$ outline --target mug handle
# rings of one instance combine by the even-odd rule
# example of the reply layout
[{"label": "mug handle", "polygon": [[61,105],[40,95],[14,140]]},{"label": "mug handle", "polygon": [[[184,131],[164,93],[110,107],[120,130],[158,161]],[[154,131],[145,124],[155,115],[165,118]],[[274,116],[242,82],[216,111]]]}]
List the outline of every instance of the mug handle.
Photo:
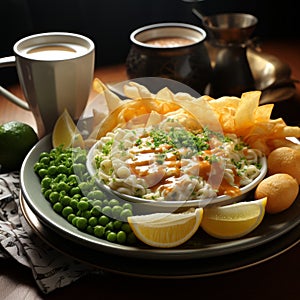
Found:
[{"label": "mug handle", "polygon": [[[26,110],[30,110],[28,103],[25,102],[4,88],[0,85],[0,95],[4,96],[6,98],[10,101],[22,108]],[[10,56],[8,57],[0,58],[0,68],[5,67],[11,67],[16,65],[16,60],[15,56]]]}]

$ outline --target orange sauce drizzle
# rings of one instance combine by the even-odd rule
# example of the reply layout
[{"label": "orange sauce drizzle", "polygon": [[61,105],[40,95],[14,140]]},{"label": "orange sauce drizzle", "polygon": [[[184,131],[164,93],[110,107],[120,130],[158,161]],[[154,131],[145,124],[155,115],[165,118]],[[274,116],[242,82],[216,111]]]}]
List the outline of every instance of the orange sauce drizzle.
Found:
[{"label": "orange sauce drizzle", "polygon": [[[162,164],[157,163],[157,155],[161,154],[168,145],[159,145],[161,146],[154,149],[144,147],[135,147],[130,151],[134,154],[134,158],[127,161],[133,174],[140,178],[144,179],[152,191],[156,191],[157,189],[164,190],[166,194],[173,190],[174,186],[178,183],[181,173],[182,161],[177,159],[177,157],[173,152],[166,153]],[[236,173],[234,177],[235,186],[230,185],[223,177],[224,170],[222,164],[217,162],[210,163],[209,161],[205,160],[201,157],[198,157],[196,168],[198,169],[198,175],[202,177],[206,181],[215,189],[219,189],[217,195],[227,195],[232,197],[240,194],[241,192],[239,188],[239,178]],[[210,153],[209,149],[206,154]]]}]

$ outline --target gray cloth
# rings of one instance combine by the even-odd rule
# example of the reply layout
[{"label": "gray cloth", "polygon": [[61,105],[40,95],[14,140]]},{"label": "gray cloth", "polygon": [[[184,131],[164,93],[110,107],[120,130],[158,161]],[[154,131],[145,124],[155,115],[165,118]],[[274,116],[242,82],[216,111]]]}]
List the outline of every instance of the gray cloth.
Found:
[{"label": "gray cloth", "polygon": [[0,259],[8,259],[12,257],[14,259],[24,266],[31,268],[35,281],[42,292],[46,294],[58,288],[63,287],[75,281],[85,275],[92,272],[102,273],[100,271],[73,259],[54,249],[39,238],[25,220],[19,205],[19,195],[20,191],[19,176],[19,172],[0,174]]}]

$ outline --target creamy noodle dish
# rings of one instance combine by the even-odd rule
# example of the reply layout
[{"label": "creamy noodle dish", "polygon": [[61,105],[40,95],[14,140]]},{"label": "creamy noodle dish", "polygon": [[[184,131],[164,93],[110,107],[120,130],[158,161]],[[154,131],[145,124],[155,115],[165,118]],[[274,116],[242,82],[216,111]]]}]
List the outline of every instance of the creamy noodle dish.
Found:
[{"label": "creamy noodle dish", "polygon": [[260,174],[262,153],[258,150],[252,149],[234,134],[224,135],[206,128],[196,131],[188,130],[171,118],[167,118],[157,125],[134,129],[118,128],[100,138],[95,149],[93,160],[94,166],[97,170],[97,175],[101,182],[120,193],[147,199],[162,201],[181,201],[197,199],[208,199],[223,195],[234,197],[241,194],[240,188],[249,184]]}]

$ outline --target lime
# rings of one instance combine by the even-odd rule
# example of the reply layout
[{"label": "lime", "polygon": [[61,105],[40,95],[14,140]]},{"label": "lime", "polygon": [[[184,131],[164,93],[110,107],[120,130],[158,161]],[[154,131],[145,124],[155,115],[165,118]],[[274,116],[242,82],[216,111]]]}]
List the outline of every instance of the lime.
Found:
[{"label": "lime", "polygon": [[24,159],[26,155],[29,151],[38,141],[38,137],[36,133],[33,128],[29,125],[21,122],[16,121],[12,121],[0,125],[0,173],[6,172],[15,171],[19,170]]}]

